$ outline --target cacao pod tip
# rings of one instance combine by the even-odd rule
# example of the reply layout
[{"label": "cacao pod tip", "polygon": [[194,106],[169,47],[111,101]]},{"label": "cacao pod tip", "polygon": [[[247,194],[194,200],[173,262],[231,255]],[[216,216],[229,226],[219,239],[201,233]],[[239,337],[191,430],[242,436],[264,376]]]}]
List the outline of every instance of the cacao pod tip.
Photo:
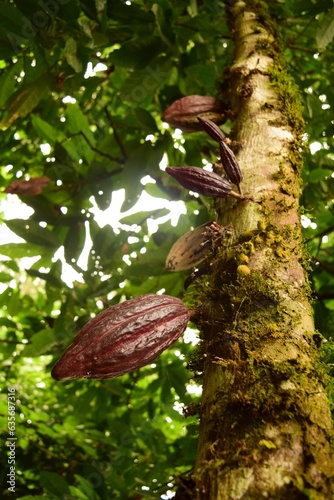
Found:
[{"label": "cacao pod tip", "polygon": [[64,371],[64,367],[59,364],[59,360],[58,360],[52,369],[51,374],[52,378],[53,378],[58,381],[65,380],[71,378],[69,375],[68,377]]}]

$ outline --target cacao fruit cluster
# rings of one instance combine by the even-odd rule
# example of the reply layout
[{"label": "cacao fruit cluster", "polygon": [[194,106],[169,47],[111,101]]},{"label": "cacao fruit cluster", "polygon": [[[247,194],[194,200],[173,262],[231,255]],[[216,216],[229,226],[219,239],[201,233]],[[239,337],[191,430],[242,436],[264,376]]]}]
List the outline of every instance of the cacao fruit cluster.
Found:
[{"label": "cacao fruit cluster", "polygon": [[240,184],[242,180],[242,176],[240,167],[236,158],[233,152],[226,143],[226,137],[220,129],[215,123],[210,120],[197,117],[204,130],[215,140],[219,143],[220,149],[220,155],[222,164],[226,174],[228,178],[233,184],[237,185],[239,191],[241,194]]},{"label": "cacao fruit cluster", "polygon": [[85,325],[79,332],[72,343],[53,367],[51,374],[56,380],[64,380],[81,378],[94,379],[105,379],[114,378],[136,370],[141,367],[150,363],[181,336],[185,329],[189,320],[189,311],[180,299],[165,295],[147,294],[113,306],[103,311]]},{"label": "cacao fruit cluster", "polygon": [[[218,173],[205,170],[194,166],[180,167],[167,167],[166,172],[174,178],[184,187],[194,192],[213,198],[225,198],[229,195],[239,199],[252,199],[243,195],[240,185],[243,178],[239,164],[233,152],[226,143],[226,137],[216,122],[205,116],[197,116],[198,124],[209,136],[219,144],[221,161],[227,179],[222,178]],[[213,255],[216,242],[228,234],[229,228],[220,228],[220,237],[217,237],[217,228],[215,233],[211,222],[192,230],[179,238],[170,250],[166,260],[166,268],[172,271],[180,271],[194,267],[206,260],[209,254]],[[210,271],[210,261],[206,265],[194,270],[184,283],[185,289],[197,277]],[[239,193],[233,192],[231,183],[236,184]],[[169,109],[174,109],[172,105]],[[187,104],[188,100],[183,102]]]},{"label": "cacao fruit cluster", "polygon": [[[218,126],[214,122],[209,119],[198,117],[198,121],[205,132],[212,138],[219,143],[221,162],[226,174],[228,180],[213,172],[207,171],[201,168],[191,166],[183,167],[167,167],[166,172],[173,177],[184,187],[192,191],[205,196],[216,198],[224,198],[229,195],[241,199],[245,199],[242,193],[240,185],[242,178],[241,170],[237,160],[233,152],[228,146],[225,141],[225,136]],[[233,192],[231,182],[237,186],[239,193]]]},{"label": "cacao fruit cluster", "polygon": [[[134,371],[150,363],[182,335],[190,318],[190,312],[180,299],[166,295],[147,294],[110,307],[100,313],[80,330],[72,343],[53,367],[51,374],[56,380],[65,380],[81,378],[94,379],[105,379],[114,378]],[[220,102],[211,97],[201,96],[187,96],[173,103],[162,116],[165,121],[186,131],[193,131],[201,128],[219,143],[221,160],[228,180],[215,173],[196,167],[167,167],[166,172],[188,189],[203,195],[215,198],[223,198],[229,195],[241,199],[245,199],[240,188],[242,177],[241,170],[232,150],[227,146],[224,135],[217,124],[224,121]],[[184,234],[173,246],[166,259],[166,268],[173,271],[180,271],[196,266],[213,253],[217,243],[229,234],[229,228],[221,228],[214,220]],[[196,275],[192,274],[185,283],[186,288]],[[239,193],[233,192],[230,181],[238,187]],[[207,271],[204,265],[199,271],[199,275]]]}]

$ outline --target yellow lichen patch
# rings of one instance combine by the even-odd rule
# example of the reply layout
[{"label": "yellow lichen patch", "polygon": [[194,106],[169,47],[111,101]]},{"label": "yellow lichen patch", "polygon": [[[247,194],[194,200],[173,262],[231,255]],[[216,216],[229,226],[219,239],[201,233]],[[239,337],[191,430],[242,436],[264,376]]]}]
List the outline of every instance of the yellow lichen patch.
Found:
[{"label": "yellow lichen patch", "polygon": [[264,232],[265,231],[267,226],[265,222],[262,220],[260,221],[258,221],[257,225],[258,229],[260,232]]},{"label": "yellow lichen patch", "polygon": [[239,276],[243,277],[248,276],[251,272],[250,268],[246,265],[239,265],[237,268],[237,272]]},{"label": "yellow lichen patch", "polygon": [[239,257],[237,259],[239,264],[248,264],[249,262],[249,258],[246,254],[242,253],[241,254],[237,256]]},{"label": "yellow lichen patch", "polygon": [[268,247],[269,246],[270,246],[276,242],[276,237],[274,231],[271,230],[266,233],[265,241]]},{"label": "yellow lichen patch", "polygon": [[251,242],[247,242],[245,246],[245,251],[246,249],[247,253],[251,255],[255,253],[255,248],[253,243]]},{"label": "yellow lichen patch", "polygon": [[288,261],[290,256],[290,252],[285,250],[282,248],[277,248],[275,251],[275,255],[281,259],[281,260]]}]

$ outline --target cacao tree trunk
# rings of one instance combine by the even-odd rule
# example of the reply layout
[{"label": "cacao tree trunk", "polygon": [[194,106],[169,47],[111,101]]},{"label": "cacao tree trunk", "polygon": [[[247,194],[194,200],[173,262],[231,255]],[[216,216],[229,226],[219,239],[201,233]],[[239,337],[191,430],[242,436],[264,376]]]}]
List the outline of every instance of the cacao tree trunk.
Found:
[{"label": "cacao tree trunk", "polygon": [[286,72],[274,29],[260,1],[229,3],[229,19],[235,39],[235,55],[233,63],[225,72],[223,97],[235,114],[233,138],[241,144],[237,155],[244,177],[242,184],[243,193],[253,195],[254,201],[223,200],[219,205],[220,224],[233,224],[234,244],[229,252],[222,255],[213,263],[211,275],[198,286],[196,292],[200,309],[198,322],[203,336],[204,358],[204,375],[197,460],[192,478],[189,497],[202,500],[249,499],[299,499],[303,498],[326,499],[334,498],[334,482],[331,415],[319,368],[319,345],[313,322],[303,252],[298,204],[300,185],[302,119],[297,93]]}]

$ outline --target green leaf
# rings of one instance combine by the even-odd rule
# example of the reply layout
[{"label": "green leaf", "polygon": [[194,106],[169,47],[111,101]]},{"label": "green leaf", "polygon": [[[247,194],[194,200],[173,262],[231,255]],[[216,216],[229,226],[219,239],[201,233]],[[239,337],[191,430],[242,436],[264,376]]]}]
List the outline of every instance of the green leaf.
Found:
[{"label": "green leaf", "polygon": [[186,385],[188,381],[188,375],[179,359],[168,365],[168,376],[171,385],[175,390],[181,400],[185,400],[184,399],[186,392]]},{"label": "green leaf", "polygon": [[316,183],[322,180],[324,180],[331,177],[332,171],[332,170],[324,168],[317,168],[313,170],[312,170],[309,175],[307,179],[309,183]]},{"label": "green leaf", "polygon": [[1,271],[0,272],[0,282],[2,282],[2,283],[11,281],[13,278],[13,276],[8,273]]},{"label": "green leaf", "polygon": [[[29,30],[31,26],[29,19],[22,15],[22,12],[17,7],[10,3],[2,1],[1,4],[0,29],[0,54],[1,58],[8,59],[17,54],[20,50],[20,45],[28,46],[32,38],[26,36],[25,28]],[[33,31],[30,31],[30,36]]]},{"label": "green leaf", "polygon": [[5,221],[6,225],[16,234],[28,242],[33,244],[51,248],[57,249],[60,245],[58,241],[53,232],[46,228],[41,227],[37,222],[30,220],[14,219],[10,219],[12,220]]},{"label": "green leaf", "polygon": [[110,56],[112,62],[119,67],[132,68],[142,68],[148,65],[161,51],[164,47],[164,45],[158,37],[154,36],[145,36],[137,40],[124,43],[119,49],[114,51]]},{"label": "green leaf", "polygon": [[86,115],[82,111],[77,103],[73,103],[68,106],[66,110],[66,126],[69,132],[73,133],[77,133],[83,131],[90,142],[95,143],[94,136],[90,129],[89,122]]},{"label": "green leaf", "polygon": [[144,221],[145,221],[149,218],[154,218],[154,219],[168,215],[170,212],[168,209],[164,208],[160,209],[158,209],[153,211],[151,210],[144,212],[145,211],[135,213],[133,214],[122,217],[119,218],[122,222],[122,223],[131,225],[134,224],[138,224],[142,225]]},{"label": "green leaf", "polygon": [[174,50],[175,48],[174,41],[175,43],[175,37],[171,27],[171,20],[172,12],[171,10],[165,11],[163,9],[158,3],[152,5],[152,12],[154,13],[159,34],[164,43],[171,49]]},{"label": "green leaf", "polygon": [[84,225],[80,219],[71,224],[68,231],[65,241],[64,246],[65,259],[70,263],[72,259],[77,260],[81,253],[83,249],[85,242],[85,236],[86,234]]},{"label": "green leaf", "polygon": [[3,128],[10,126],[17,118],[27,116],[40,102],[49,90],[50,77],[49,73],[45,73],[34,81],[27,84],[23,84],[20,88],[7,102],[8,111],[0,123],[0,127]]},{"label": "green leaf", "polygon": [[32,124],[34,128],[40,137],[44,138],[48,143],[53,144],[57,141],[61,141],[66,137],[64,133],[56,129],[43,119],[39,116],[35,114],[31,114]]},{"label": "green leaf", "polygon": [[0,79],[0,106],[2,107],[13,93],[16,83],[15,77],[19,75],[23,68],[23,59],[21,59],[14,64],[6,70],[3,74]]},{"label": "green leaf", "polygon": [[53,331],[49,329],[43,329],[31,337],[31,342],[26,346],[22,352],[22,356],[27,357],[36,357],[40,355],[50,351],[57,342],[57,340]]},{"label": "green leaf", "polygon": [[153,117],[152,116],[148,111],[143,108],[140,108],[140,107],[135,109],[135,115],[137,119],[140,124],[141,125],[150,132],[153,133],[158,131],[156,123]]},{"label": "green leaf", "polygon": [[122,86],[120,100],[138,104],[144,101],[160,86],[164,83],[169,76],[172,64],[170,60],[162,57],[155,62],[147,66],[143,69],[138,69],[132,72],[131,74]]},{"label": "green leaf", "polygon": [[20,500],[32,500],[45,499],[45,496],[43,495],[26,495],[21,497],[20,496]]},{"label": "green leaf", "polygon": [[60,278],[59,278],[54,274],[51,272],[43,272],[33,269],[26,269],[26,273],[30,276],[35,278],[39,278],[46,281],[56,288],[60,288],[61,289],[64,285]]},{"label": "green leaf", "polygon": [[186,72],[191,81],[197,82],[199,88],[205,88],[208,93],[214,92],[215,70],[213,66],[208,66],[205,64],[199,64],[188,67],[186,70]]},{"label": "green leaf", "polygon": [[75,474],[75,478],[79,485],[79,489],[82,494],[83,494],[83,498],[88,498],[92,500],[99,500],[99,497],[97,493],[93,488],[92,483],[90,482],[85,478],[77,474]]},{"label": "green leaf", "polygon": [[16,330],[17,326],[16,323],[11,320],[7,318],[0,318],[0,326],[4,326],[8,328],[12,328]]},{"label": "green leaf", "polygon": [[145,186],[145,191],[151,196],[155,198],[167,200],[170,200],[170,195],[161,189],[157,184],[153,183],[147,183]]},{"label": "green leaf", "polygon": [[53,472],[42,471],[39,476],[41,484],[44,488],[44,492],[53,495],[57,498],[65,498],[70,492],[69,486],[67,482],[58,474]]},{"label": "green leaf", "polygon": [[17,258],[19,259],[25,257],[31,257],[41,255],[46,252],[43,246],[34,245],[25,243],[8,243],[6,244],[0,245],[0,254],[8,256],[14,259]]},{"label": "green leaf", "polygon": [[78,57],[77,54],[77,44],[75,40],[71,37],[69,37],[66,41],[64,49],[64,54],[67,61],[70,66],[78,73],[82,72],[83,66],[82,68],[82,63]]},{"label": "green leaf", "polygon": [[316,36],[316,40],[319,51],[325,49],[329,43],[333,40],[334,34],[334,8],[329,11],[329,12],[325,14],[323,18],[320,22],[317,31]]}]

